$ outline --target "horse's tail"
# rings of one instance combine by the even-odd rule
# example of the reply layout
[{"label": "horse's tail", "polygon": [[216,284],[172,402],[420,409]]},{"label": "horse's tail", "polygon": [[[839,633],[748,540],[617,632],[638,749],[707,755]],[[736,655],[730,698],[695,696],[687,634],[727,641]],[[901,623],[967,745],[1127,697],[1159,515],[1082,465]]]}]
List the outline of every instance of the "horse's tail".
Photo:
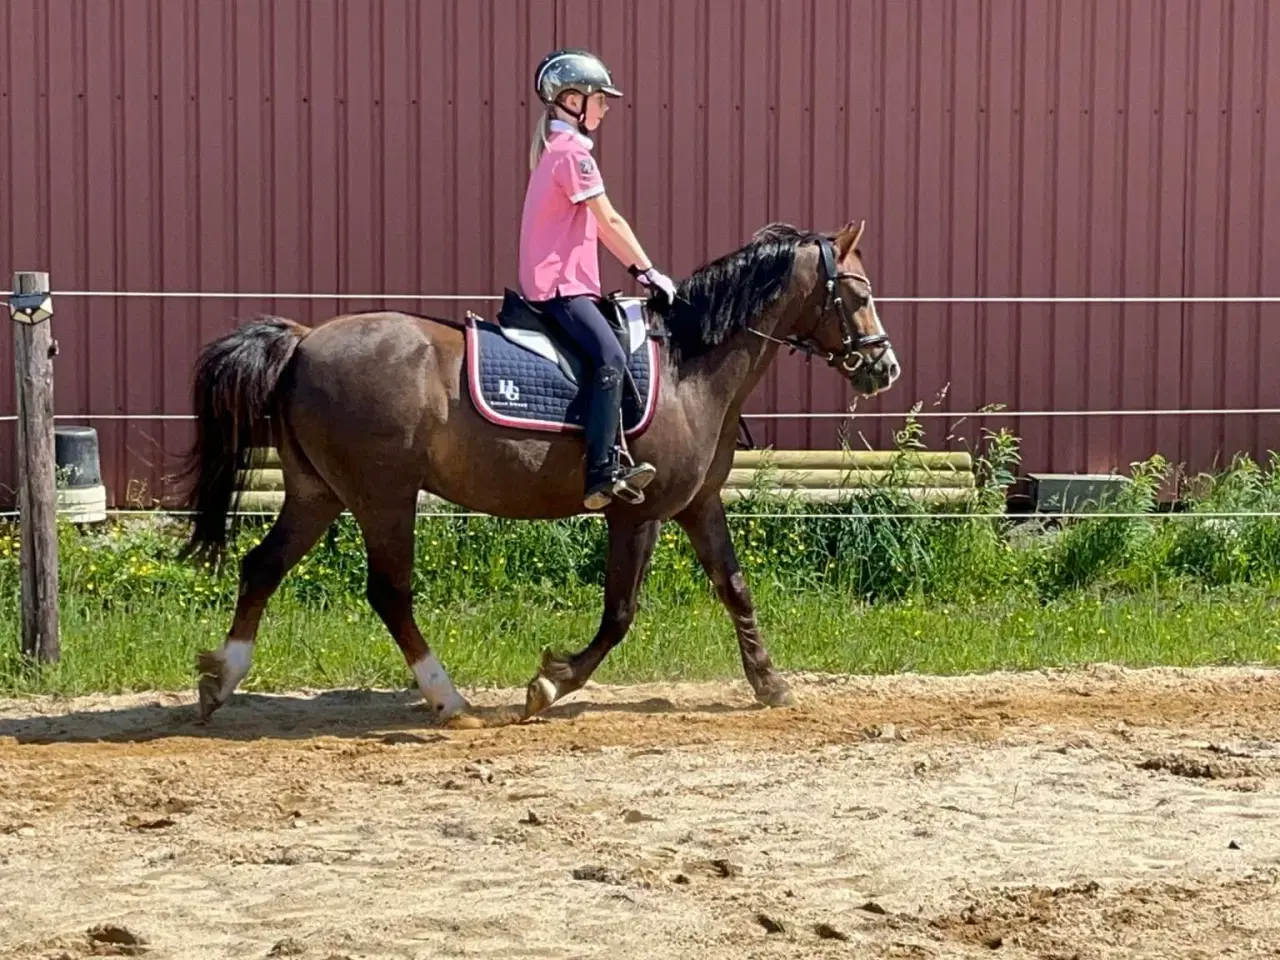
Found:
[{"label": "horse's tail", "polygon": [[301,339],[311,328],[282,317],[259,316],[205,346],[196,360],[192,400],[197,422],[196,442],[187,454],[180,476],[188,482],[184,507],[194,512],[193,529],[181,555],[216,560],[222,556],[228,539],[227,519],[233,508],[233,500],[238,500],[237,473],[248,465],[249,449],[271,443],[272,433],[268,419],[274,407],[275,388]]}]

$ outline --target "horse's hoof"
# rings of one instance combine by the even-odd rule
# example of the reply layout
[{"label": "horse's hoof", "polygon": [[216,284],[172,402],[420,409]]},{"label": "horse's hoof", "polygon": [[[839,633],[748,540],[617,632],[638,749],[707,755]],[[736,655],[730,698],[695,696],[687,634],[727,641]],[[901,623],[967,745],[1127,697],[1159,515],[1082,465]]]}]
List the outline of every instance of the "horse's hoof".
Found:
[{"label": "horse's hoof", "polygon": [[454,714],[443,722],[443,727],[460,730],[485,728],[488,724],[482,717],[468,712],[460,712]]},{"label": "horse's hoof", "polygon": [[527,719],[549,708],[555,701],[557,697],[557,692],[554,684],[546,677],[539,674],[527,685],[524,718]]},{"label": "horse's hoof", "polygon": [[[455,692],[448,702],[432,707],[429,700],[424,704],[428,710],[433,710],[437,724],[441,726],[457,729],[464,729],[484,725],[468,700]],[[468,723],[469,718],[478,722]]]},{"label": "horse's hoof", "polygon": [[197,655],[197,671],[199,678],[197,689],[199,700],[199,723],[206,724],[211,716],[223,703],[220,696],[222,684],[222,662],[213,651],[203,651]]},{"label": "horse's hoof", "polygon": [[780,677],[764,681],[755,692],[757,701],[769,708],[782,708],[796,706],[796,698],[785,682]]},{"label": "horse's hoof", "polygon": [[777,693],[772,695],[761,701],[767,706],[771,708],[786,708],[796,706],[797,700],[793,693],[789,689],[785,689]]},{"label": "horse's hoof", "polygon": [[205,677],[200,680],[198,685],[199,705],[199,719],[201,724],[207,723],[214,712],[222,705],[222,701],[217,697],[221,685],[219,681],[211,677]]}]

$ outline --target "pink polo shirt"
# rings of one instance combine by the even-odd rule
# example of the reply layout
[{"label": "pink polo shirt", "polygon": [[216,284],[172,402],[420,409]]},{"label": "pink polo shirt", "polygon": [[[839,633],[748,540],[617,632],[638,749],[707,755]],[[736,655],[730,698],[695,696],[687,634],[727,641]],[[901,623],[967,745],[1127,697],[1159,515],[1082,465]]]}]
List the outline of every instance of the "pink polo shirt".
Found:
[{"label": "pink polo shirt", "polygon": [[553,120],[545,151],[528,182],[522,216],[520,243],[519,279],[524,296],[534,301],[581,294],[601,296],[597,220],[584,201],[605,192],[602,177],[591,153],[593,142],[562,121]]}]

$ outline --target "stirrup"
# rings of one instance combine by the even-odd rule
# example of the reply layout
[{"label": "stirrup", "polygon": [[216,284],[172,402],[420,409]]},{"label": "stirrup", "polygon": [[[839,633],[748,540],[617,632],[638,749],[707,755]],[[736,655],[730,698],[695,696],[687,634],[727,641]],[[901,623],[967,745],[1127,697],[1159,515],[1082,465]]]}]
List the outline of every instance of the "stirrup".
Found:
[{"label": "stirrup", "polygon": [[582,502],[584,507],[589,510],[596,511],[602,510],[612,502],[614,493],[617,485],[603,486],[585,495]]},{"label": "stirrup", "polygon": [[643,490],[633,485],[625,480],[617,480],[613,487],[613,492],[614,496],[631,505],[637,505],[642,504],[645,500],[645,495]]},{"label": "stirrup", "polygon": [[600,487],[583,497],[583,506],[590,510],[601,510],[612,502],[615,497],[632,505],[638,505],[643,503],[645,499],[643,491],[634,487],[622,479],[616,479]]},{"label": "stirrup", "polygon": [[[627,445],[625,434],[620,432],[617,453],[619,463],[615,471],[615,476],[620,477],[627,486],[638,492],[642,490],[656,477],[657,470],[655,466],[647,462],[637,463],[631,453]],[[643,502],[644,498],[642,492],[636,502]]]},{"label": "stirrup", "polygon": [[646,463],[627,467],[616,467],[613,479],[585,496],[583,502],[586,508],[592,510],[601,510],[611,502],[615,497],[631,505],[638,505],[645,502],[644,489],[656,475],[656,469],[651,465]]},{"label": "stirrup", "polygon": [[656,477],[657,470],[652,464],[642,463],[620,468],[619,481],[629,489],[633,489],[639,494],[642,502],[644,494],[640,492]]}]

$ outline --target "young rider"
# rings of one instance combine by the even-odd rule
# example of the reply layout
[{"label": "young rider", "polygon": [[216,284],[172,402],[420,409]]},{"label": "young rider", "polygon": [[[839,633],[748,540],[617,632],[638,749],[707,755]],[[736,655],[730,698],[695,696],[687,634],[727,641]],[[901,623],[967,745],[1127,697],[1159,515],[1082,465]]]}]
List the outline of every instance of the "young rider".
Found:
[{"label": "young rider", "polygon": [[669,304],[675,299],[675,284],[652,265],[626,220],[610,204],[588,135],[598,128],[608,108],[608,98],[622,96],[602,61],[587,51],[563,49],[546,55],[535,72],[534,87],[545,108],[533,135],[529,159],[531,172],[523,208],[520,244],[519,279],[524,296],[548,312],[591,359],[591,393],[585,426],[586,466],[584,507],[599,511],[622,489],[641,490],[655,477],[655,467],[643,462],[630,467],[622,466],[618,441],[626,355],[594,300],[602,297],[597,245],[600,240],[638,281]]}]

